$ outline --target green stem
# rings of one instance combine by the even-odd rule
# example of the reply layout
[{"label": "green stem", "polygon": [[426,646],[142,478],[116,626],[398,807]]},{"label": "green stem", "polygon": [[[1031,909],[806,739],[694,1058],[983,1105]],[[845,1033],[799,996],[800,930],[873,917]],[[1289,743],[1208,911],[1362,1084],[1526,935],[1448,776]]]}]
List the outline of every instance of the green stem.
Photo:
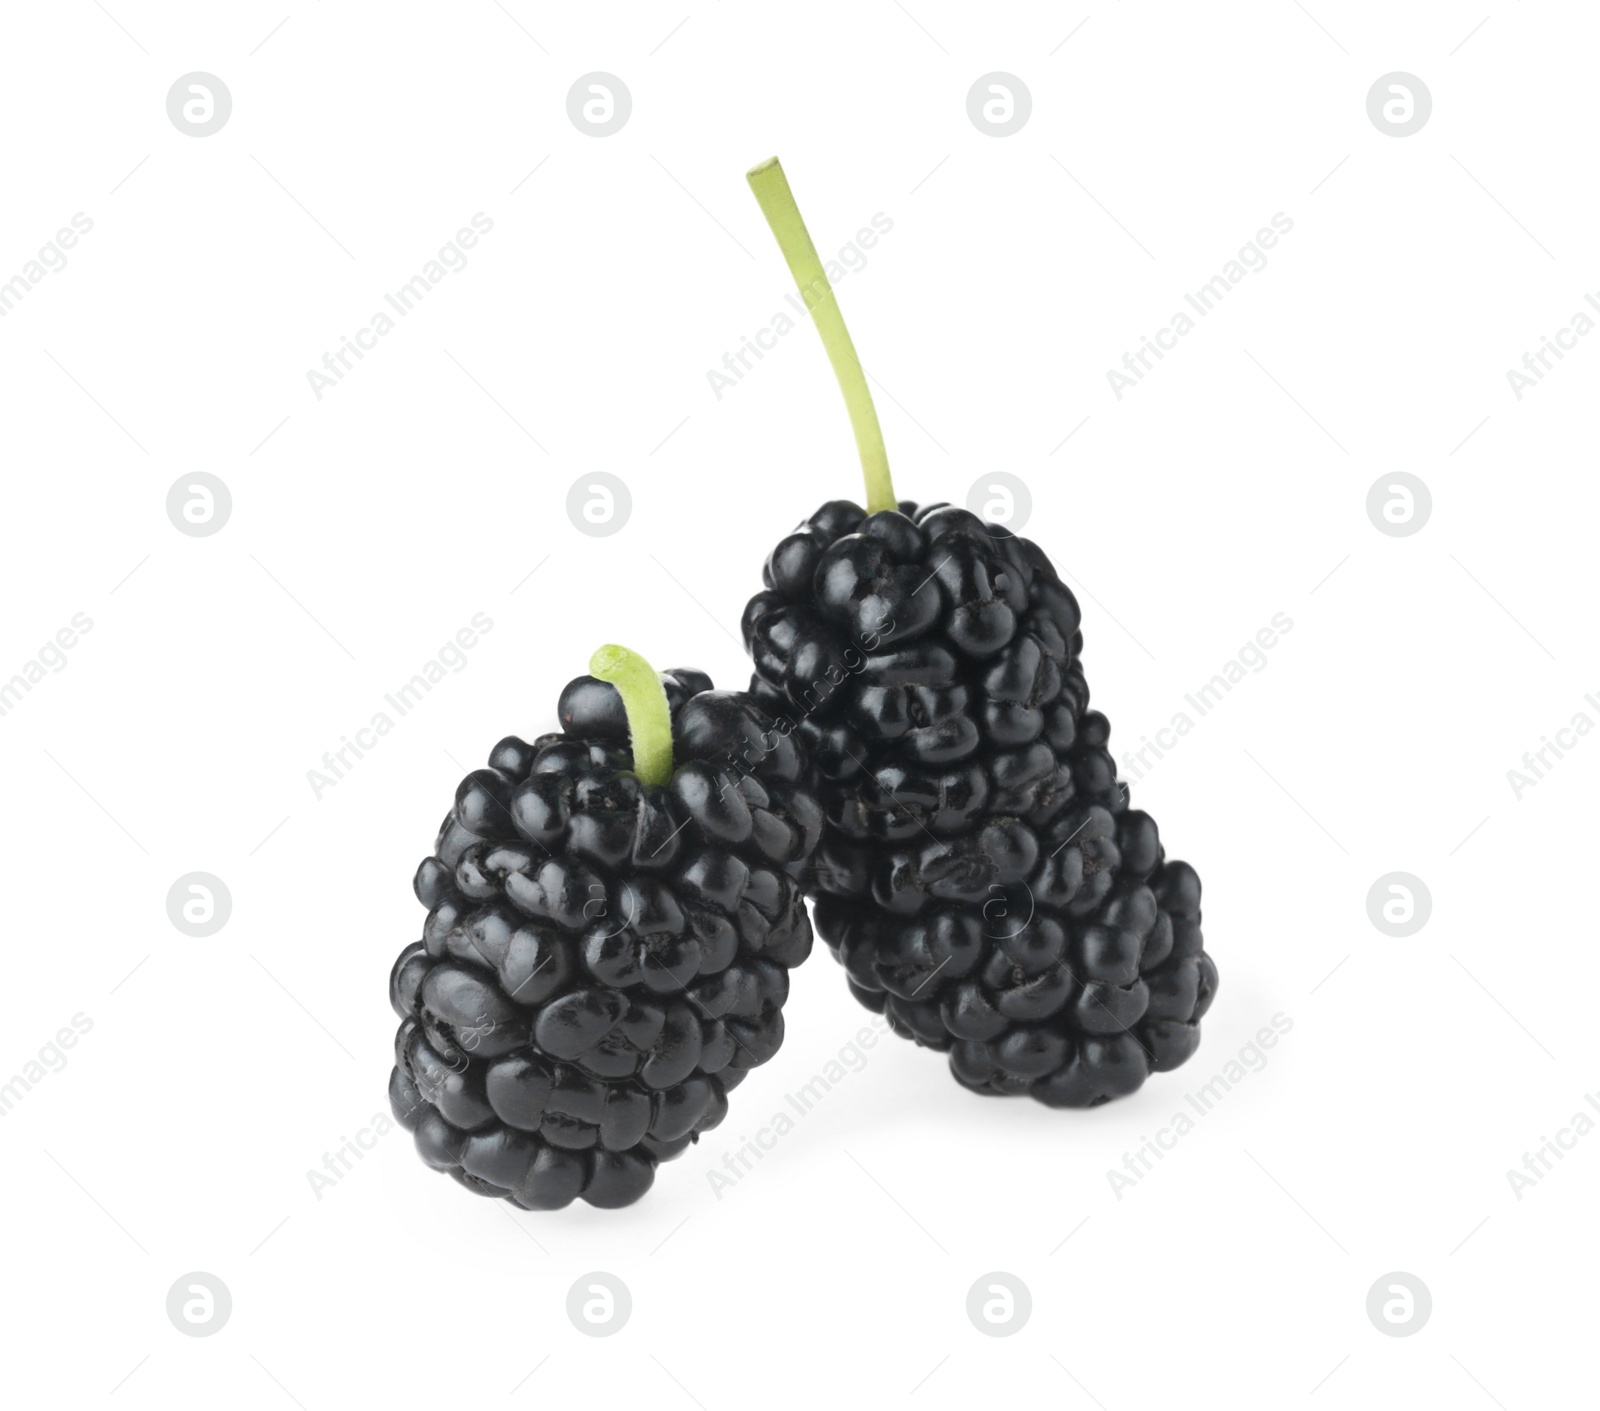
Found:
[{"label": "green stem", "polygon": [[862,465],[869,513],[895,509],[897,504],[881,428],[867,381],[829,280],[809,234],[779,160],[775,156],[750,169],[746,177],[811,314],[845,400]]},{"label": "green stem", "polygon": [[662,785],[669,781],[673,772],[673,753],[670,710],[663,686],[656,672],[642,656],[624,647],[607,643],[594,653],[589,664],[590,675],[613,684],[622,698],[632,742],[634,773],[646,785]]}]

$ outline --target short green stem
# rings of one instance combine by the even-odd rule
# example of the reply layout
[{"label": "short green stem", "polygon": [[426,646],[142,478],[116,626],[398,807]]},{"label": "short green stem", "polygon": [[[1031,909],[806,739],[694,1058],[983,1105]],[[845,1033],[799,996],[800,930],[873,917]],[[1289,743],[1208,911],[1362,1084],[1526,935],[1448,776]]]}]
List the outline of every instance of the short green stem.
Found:
[{"label": "short green stem", "polygon": [[883,436],[868,383],[831,286],[779,161],[775,156],[749,170],[746,177],[811,314],[845,400],[862,465],[869,513],[897,507]]},{"label": "short green stem", "polygon": [[614,685],[622,699],[632,742],[633,772],[646,785],[663,785],[670,780],[673,770],[673,751],[670,709],[664,689],[656,672],[642,656],[624,647],[610,644],[601,647],[592,656],[589,665],[590,675]]}]

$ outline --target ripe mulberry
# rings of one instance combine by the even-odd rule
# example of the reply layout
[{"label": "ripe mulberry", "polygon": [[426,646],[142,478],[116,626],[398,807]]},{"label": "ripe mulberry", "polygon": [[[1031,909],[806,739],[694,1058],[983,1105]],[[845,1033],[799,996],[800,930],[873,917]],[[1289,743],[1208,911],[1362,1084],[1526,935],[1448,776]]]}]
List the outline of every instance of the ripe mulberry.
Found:
[{"label": "ripe mulberry", "polygon": [[871,394],[831,287],[776,158],[751,169],[748,179],[802,292],[844,393],[868,488],[868,507],[830,501],[774,547],[742,625],[756,673],[751,692],[811,748],[827,825],[806,879],[818,931],[845,967],[853,994],[906,1038],[947,1053],[955,1079],[982,1094],[1028,1094],[1052,1106],[1093,1106],[1137,1089],[1149,1073],[1177,1067],[1195,1051],[1218,978],[1201,942],[1199,877],[1187,863],[1167,860],[1153,819],[1130,806],[1108,748],[1109,722],[1089,705],[1078,603],[1039,547],[958,507],[897,502]]},{"label": "ripe mulberry", "polygon": [[1187,863],[1166,861],[1153,818],[1131,808],[1108,749],[1109,722],[1088,706],[1077,601],[1036,545],[948,504],[867,513],[851,503],[827,504],[774,549],[742,624],[757,673],[752,692],[806,742],[819,764],[826,826],[808,877],[818,931],[846,969],[853,993],[902,1035],[950,1054],[951,1071],[964,1085],[985,1093],[1027,1093],[1051,1105],[1088,1106],[1135,1090],[1150,1072],[1175,1068],[1193,1053],[1216,983],[1216,969],[1201,946],[1198,876]]},{"label": "ripe mulberry", "polygon": [[507,736],[463,782],[413,886],[428,914],[420,939],[401,952],[392,972],[389,996],[400,1019],[389,1100],[425,1161],[481,1195],[503,1197],[526,1209],[556,1209],[579,1197],[601,1208],[630,1204],[650,1188],[657,1163],[677,1155],[725,1116],[730,1091],[781,1044],[789,968],[807,958],[813,939],[798,881],[823,828],[813,773],[802,748],[747,695],[715,690],[705,674],[680,668],[657,676],[634,654],[606,647],[559,698],[560,730],[530,742]]}]

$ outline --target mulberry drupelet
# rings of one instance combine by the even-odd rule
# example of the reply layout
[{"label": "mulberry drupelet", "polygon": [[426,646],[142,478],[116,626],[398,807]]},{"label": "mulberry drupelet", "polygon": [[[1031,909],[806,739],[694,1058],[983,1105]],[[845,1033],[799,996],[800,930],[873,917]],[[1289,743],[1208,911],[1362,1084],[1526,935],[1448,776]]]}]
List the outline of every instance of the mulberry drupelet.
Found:
[{"label": "mulberry drupelet", "polygon": [[1108,748],[1109,722],[1088,706],[1078,603],[1038,546],[954,506],[896,503],[876,416],[858,358],[777,160],[757,166],[748,177],[811,311],[847,401],[869,490],[867,511],[844,500],[826,504],[775,547],[742,621],[758,699],[807,743],[817,761],[826,828],[806,881],[818,931],[845,967],[853,994],[906,1038],[947,1053],[955,1079],[980,1093],[1030,1095],[1052,1106],[1093,1106],[1137,1089],[1150,1072],[1173,1069],[1194,1053],[1218,975],[1201,942],[1199,877],[1187,863],[1166,860],[1153,818],[1130,807]]},{"label": "mulberry drupelet", "polygon": [[746,694],[716,691],[705,674],[683,668],[657,675],[633,652],[605,646],[558,700],[561,730],[529,742],[507,736],[463,783],[413,887],[429,913],[420,940],[403,950],[391,973],[390,1000],[401,1019],[389,1100],[426,1162],[476,1192],[532,1209],[556,1209],[579,1197],[601,1208],[629,1204],[649,1189],[658,1162],[675,1156],[726,1115],[729,1091],[782,1042],[789,969],[810,953],[811,931],[798,880],[823,827],[812,770],[802,749]]}]

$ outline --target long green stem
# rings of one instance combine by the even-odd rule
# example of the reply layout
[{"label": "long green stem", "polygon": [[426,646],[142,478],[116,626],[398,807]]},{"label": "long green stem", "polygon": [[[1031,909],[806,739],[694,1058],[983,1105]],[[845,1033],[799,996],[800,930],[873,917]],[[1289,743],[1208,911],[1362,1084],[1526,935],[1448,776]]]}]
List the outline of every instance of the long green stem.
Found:
[{"label": "long green stem", "polygon": [[862,465],[869,513],[895,509],[896,501],[883,436],[869,387],[833,290],[802,217],[779,159],[774,157],[751,168],[746,177],[811,314],[845,400]]},{"label": "long green stem", "polygon": [[594,653],[589,664],[590,675],[615,685],[622,699],[632,742],[634,772],[644,784],[659,785],[669,782],[673,771],[673,754],[670,709],[663,687],[656,672],[642,656],[624,647],[608,643]]}]

